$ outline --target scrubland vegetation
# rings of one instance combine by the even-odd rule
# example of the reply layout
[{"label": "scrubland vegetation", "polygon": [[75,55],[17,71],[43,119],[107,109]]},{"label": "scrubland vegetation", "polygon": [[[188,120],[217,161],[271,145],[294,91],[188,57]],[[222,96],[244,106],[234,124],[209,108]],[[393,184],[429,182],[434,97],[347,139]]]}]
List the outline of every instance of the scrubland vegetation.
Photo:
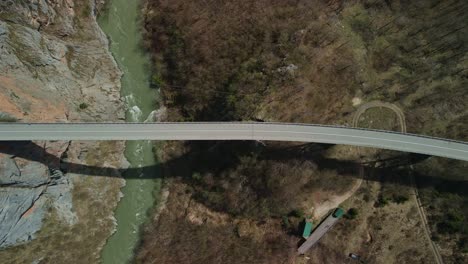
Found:
[{"label": "scrubland vegetation", "polygon": [[[168,109],[168,121],[233,121],[245,120],[345,124],[349,124],[356,109],[352,102],[353,97],[365,102],[379,100],[396,104],[405,112],[408,132],[424,134],[468,141],[468,115],[467,70],[468,14],[466,1],[452,0],[387,1],[381,0],[349,1],[250,0],[209,2],[205,1],[173,1],[147,0],[145,11],[146,47],[151,53],[154,64],[153,85],[161,91],[163,103]],[[328,148],[314,144],[307,145],[266,143],[192,142],[185,145],[169,144],[165,151],[181,154],[166,154],[180,160],[170,164],[166,174],[180,179],[191,188],[193,199],[215,211],[227,213],[231,216],[258,220],[273,219],[280,221],[286,234],[297,221],[290,217],[300,210],[309,215],[314,193],[343,193],[358,174],[350,161],[323,158]],[[378,210],[386,211],[399,206],[410,213],[411,190],[405,175],[380,175],[372,180],[384,182],[375,196],[362,196]],[[395,129],[398,125],[394,114],[382,109],[367,112],[367,121],[372,128]],[[449,240],[456,237],[461,249],[466,243],[460,223],[467,223],[455,212],[440,229],[455,231],[455,236],[445,236]],[[347,213],[349,221],[358,221],[361,215],[360,208]],[[457,198],[452,197],[444,202],[445,211],[457,205]],[[467,257],[464,253],[460,255],[444,254],[447,262]],[[398,257],[399,262],[411,261],[411,252],[404,252]],[[442,220],[434,216],[429,219],[431,225],[437,226]],[[446,250],[454,248],[449,242],[442,245]],[[383,248],[372,248],[377,256]],[[457,194],[464,201],[466,194]],[[418,237],[407,235],[408,240]],[[433,209],[427,207],[429,215]],[[458,180],[466,182],[466,177]],[[152,251],[144,245],[144,250]]]},{"label": "scrubland vegetation", "polygon": [[420,194],[422,202],[428,214],[428,218],[432,233],[432,239],[443,248],[442,255],[454,263],[463,263],[467,261],[468,245],[468,220],[466,217],[468,214],[468,195],[467,193],[468,181],[466,181],[466,169],[468,166],[468,162],[463,162],[440,158],[436,158],[430,162],[424,162],[417,165],[418,170],[425,175],[430,177],[417,177],[417,184],[420,190]]},{"label": "scrubland vegetation", "polygon": [[[161,86],[165,105],[172,109],[170,117],[175,120],[246,120],[256,118],[262,104],[296,93],[301,93],[307,87],[307,93],[312,93],[310,68],[327,67],[324,71],[335,74],[331,75],[324,74],[320,79],[328,79],[319,82],[333,83],[335,87],[319,88],[330,95],[337,96],[347,89],[338,86],[346,83],[347,74],[337,75],[339,65],[311,64],[309,59],[315,58],[319,50],[314,50],[314,40],[326,40],[318,35],[326,35],[325,29],[321,29],[322,24],[310,25],[323,12],[318,10],[326,7],[325,3],[314,1],[243,1],[233,2],[225,1],[209,4],[203,1],[174,1],[170,2],[150,1],[151,12],[148,16],[146,25],[150,41],[149,48],[153,51],[156,71],[155,82]],[[351,58],[350,50],[345,49],[339,54],[339,58]],[[318,102],[323,98],[314,93],[308,96]],[[308,104],[313,109],[320,109],[320,105]],[[293,120],[293,118],[283,118],[283,120]],[[287,113],[295,112],[291,108]]]},{"label": "scrubland vegetation", "polygon": [[136,263],[148,263],[156,261],[163,263],[279,263],[294,254],[295,240],[285,234],[277,221],[253,221],[240,218],[227,218],[221,213],[207,212],[200,208],[198,203],[192,200],[192,189],[179,183],[172,183],[170,189],[170,195],[164,211],[157,221],[150,224],[147,228],[140,249],[136,258]]},{"label": "scrubland vegetation", "polygon": [[245,1],[222,1],[215,4],[202,1],[149,1],[149,11],[146,20],[148,47],[154,55],[156,83],[161,87],[165,104],[170,108],[172,120],[227,120],[266,119],[323,123],[341,122],[354,111],[349,102],[356,95],[365,99],[381,99],[403,105],[408,112],[409,131],[463,139],[463,130],[459,127],[467,109],[466,80],[466,43],[468,34],[467,13],[461,11],[465,6],[464,1],[345,1]]},{"label": "scrubland vegetation", "polygon": [[[257,153],[249,153],[239,154],[237,160],[226,163],[221,167],[214,165],[212,169],[206,170],[206,162],[221,163],[230,154],[214,147],[211,153],[199,152],[195,155],[204,157],[202,162],[195,158],[191,162],[194,172],[188,181],[194,188],[196,192],[195,199],[219,211],[225,211],[235,216],[241,216],[256,219],[262,219],[270,217],[278,217],[290,214],[297,215],[305,205],[305,201],[311,202],[310,194],[316,191],[329,191],[339,193],[346,191],[353,182],[353,178],[348,175],[339,174],[336,170],[321,169],[313,161],[305,161],[298,155],[287,158],[281,157],[281,149],[273,150],[261,147],[256,148]],[[231,158],[236,159],[237,153],[235,153]],[[286,156],[289,150],[284,150]],[[234,148],[235,144],[228,144]],[[197,172],[197,170],[204,170],[204,172]],[[276,155],[271,153],[275,151]]]}]

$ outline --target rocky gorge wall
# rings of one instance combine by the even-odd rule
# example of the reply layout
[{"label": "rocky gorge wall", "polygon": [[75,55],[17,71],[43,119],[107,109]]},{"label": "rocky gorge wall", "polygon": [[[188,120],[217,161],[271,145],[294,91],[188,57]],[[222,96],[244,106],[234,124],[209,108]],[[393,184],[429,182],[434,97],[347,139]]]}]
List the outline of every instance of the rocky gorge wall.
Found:
[{"label": "rocky gorge wall", "polygon": [[[115,121],[124,120],[124,105],[120,95],[120,71],[108,49],[108,40],[96,22],[96,13],[104,6],[104,1],[94,0],[79,1],[69,0],[0,0],[0,121],[35,122],[70,122]],[[127,166],[123,156],[124,142],[97,143],[93,142],[1,142],[0,149],[0,249],[4,249],[27,241],[34,240],[46,219],[70,229],[84,221],[83,217],[95,217],[94,226],[80,232],[86,233],[98,229],[102,231],[99,237],[95,237],[96,244],[88,257],[97,260],[99,251],[115,225],[111,215],[120,195],[119,189],[123,184],[119,171],[111,169]],[[111,171],[99,178],[82,175],[90,172],[79,172],[80,166],[106,167]],[[44,258],[54,259],[53,254],[48,256],[47,247],[31,244],[31,248],[39,249],[45,255],[37,254],[32,260]],[[16,249],[1,250],[0,256],[5,257]],[[98,213],[84,207],[89,204],[102,211]],[[51,236],[45,231],[40,231],[39,236]],[[67,258],[62,256],[56,256],[55,260]]]}]

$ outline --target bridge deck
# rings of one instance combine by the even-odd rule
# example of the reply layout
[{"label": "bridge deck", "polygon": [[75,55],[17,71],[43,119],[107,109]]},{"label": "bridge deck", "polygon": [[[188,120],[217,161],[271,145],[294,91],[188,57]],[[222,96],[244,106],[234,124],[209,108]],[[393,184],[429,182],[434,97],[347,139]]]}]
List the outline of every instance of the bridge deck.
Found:
[{"label": "bridge deck", "polygon": [[268,123],[246,123],[213,122],[209,123],[46,123],[0,123],[0,140],[7,141],[42,140],[261,140],[315,142],[319,143],[340,144],[388,149],[393,150],[431,155],[451,158],[468,161],[468,142],[463,142],[417,135],[386,131],[371,130],[343,127],[302,124]]}]

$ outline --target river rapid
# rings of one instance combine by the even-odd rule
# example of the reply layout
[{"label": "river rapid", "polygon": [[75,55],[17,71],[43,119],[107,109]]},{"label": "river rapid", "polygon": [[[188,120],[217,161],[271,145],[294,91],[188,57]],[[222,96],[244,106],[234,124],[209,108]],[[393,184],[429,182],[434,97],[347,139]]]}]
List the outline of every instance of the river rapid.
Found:
[{"label": "river rapid", "polygon": [[[109,0],[108,7],[105,13],[101,15],[98,21],[102,29],[110,40],[110,49],[124,75],[121,81],[122,87],[121,94],[127,105],[126,122],[144,122],[151,112],[157,108],[157,92],[150,88],[150,65],[149,56],[141,49],[140,10],[140,0]],[[108,240],[102,252],[102,264],[114,264],[127,263],[132,260],[135,248],[140,238],[140,234],[143,223],[147,220],[149,211],[155,204],[160,188],[161,182],[156,178],[159,173],[153,150],[153,144],[149,141],[127,141],[125,155],[132,168],[142,168],[132,173],[125,173],[126,185],[122,190],[123,196],[118,205],[115,212],[115,217],[117,221],[117,230]]]}]

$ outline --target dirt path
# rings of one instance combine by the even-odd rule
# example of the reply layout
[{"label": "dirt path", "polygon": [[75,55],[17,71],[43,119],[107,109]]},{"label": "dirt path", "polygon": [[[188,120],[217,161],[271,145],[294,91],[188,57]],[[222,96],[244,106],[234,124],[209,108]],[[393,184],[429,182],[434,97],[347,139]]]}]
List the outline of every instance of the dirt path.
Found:
[{"label": "dirt path", "polygon": [[413,170],[413,166],[411,165],[411,172],[410,178],[417,204],[418,211],[422,221],[425,232],[426,237],[431,245],[431,249],[435,257],[436,262],[439,264],[443,264],[443,260],[437,246],[434,241],[431,240],[431,234],[429,226],[425,212],[422,204],[420,198],[419,193],[415,184],[415,183],[412,171]]},{"label": "dirt path", "polygon": [[371,101],[373,102],[366,103],[360,106],[356,112],[355,113],[353,118],[352,125],[354,127],[358,127],[358,125],[359,119],[364,112],[371,108],[386,108],[392,110],[398,117],[399,122],[400,124],[401,132],[406,133],[406,131],[407,133],[405,116],[402,110],[397,106],[393,104],[379,101]]},{"label": "dirt path", "polygon": [[360,187],[363,180],[363,174],[364,170],[363,167],[360,167],[360,175],[359,179],[353,186],[350,190],[341,195],[333,196],[314,208],[314,218],[319,219],[320,219],[332,209],[337,207],[342,203],[351,197],[359,188]]},{"label": "dirt path", "polygon": [[[358,126],[359,119],[364,112],[371,108],[379,107],[382,108],[386,108],[392,110],[398,117],[401,129],[401,132],[406,133],[406,122],[405,118],[404,113],[399,107],[393,104],[379,101],[374,101],[361,105],[356,112],[353,118],[352,125],[357,128]],[[437,264],[443,264],[443,260],[441,256],[437,246],[431,239],[431,234],[429,226],[426,215],[424,211],[414,179],[412,171],[410,177],[411,182],[413,191],[416,199],[418,211],[423,224],[423,227],[426,238],[431,246],[431,250],[433,253]],[[413,170],[413,166],[410,164],[411,171]]]}]

